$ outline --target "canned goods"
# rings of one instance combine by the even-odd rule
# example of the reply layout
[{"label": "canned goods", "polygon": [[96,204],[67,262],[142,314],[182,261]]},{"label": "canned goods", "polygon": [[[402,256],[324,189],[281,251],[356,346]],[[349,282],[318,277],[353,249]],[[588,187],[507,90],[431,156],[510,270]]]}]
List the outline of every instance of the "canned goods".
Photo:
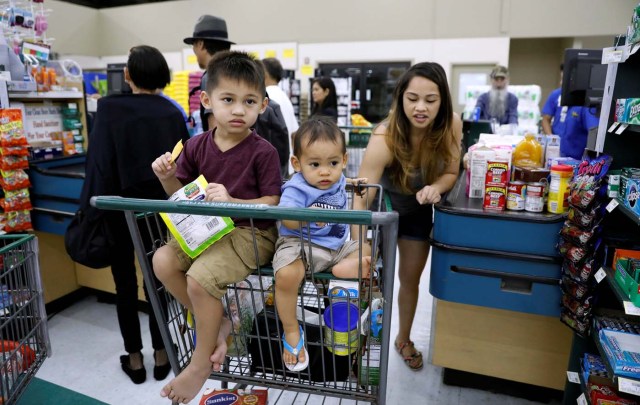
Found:
[{"label": "canned goods", "polygon": [[510,210],[521,211],[525,209],[525,205],[526,189],[527,187],[525,183],[520,181],[514,181],[509,183],[507,190],[507,197],[506,208]]},{"label": "canned goods", "polygon": [[549,193],[547,205],[547,211],[554,213],[562,213],[568,210],[568,205],[567,201],[569,194],[569,183],[573,175],[573,167],[566,165],[558,164],[551,167],[549,189]]},{"label": "canned goods", "polygon": [[485,188],[485,193],[483,205],[483,209],[494,210],[500,210],[500,211],[505,209],[507,191],[506,187],[499,185],[487,185]]},{"label": "canned goods", "polygon": [[545,183],[536,182],[534,183],[528,183],[526,186],[525,210],[529,212],[542,212],[544,207],[544,201]]},{"label": "canned goods", "polygon": [[499,185],[506,186],[509,178],[509,163],[506,161],[496,161],[489,160],[487,163],[487,171],[485,180],[485,184]]}]

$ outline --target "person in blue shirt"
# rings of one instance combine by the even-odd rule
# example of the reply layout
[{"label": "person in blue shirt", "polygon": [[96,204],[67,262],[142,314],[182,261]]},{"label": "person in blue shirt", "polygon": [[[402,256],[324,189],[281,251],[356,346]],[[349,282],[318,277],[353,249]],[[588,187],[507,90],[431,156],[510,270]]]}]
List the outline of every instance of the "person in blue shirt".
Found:
[{"label": "person in blue shirt", "polygon": [[509,82],[509,74],[508,69],[504,66],[498,65],[492,71],[490,75],[491,81],[491,90],[485,93],[481,94],[476,103],[476,108],[480,108],[480,114],[479,119],[484,120],[496,120],[498,124],[502,125],[509,124],[518,124],[518,97],[506,90]]},{"label": "person in blue shirt", "polygon": [[[595,114],[595,109],[578,106],[561,106],[561,87],[551,92],[542,110],[542,128],[544,134],[554,134],[560,136],[560,154],[564,157],[571,157],[575,159],[581,159],[587,142],[589,130],[599,125],[599,120]],[[563,65],[561,65],[561,83]]]},{"label": "person in blue shirt", "polygon": [[[283,362],[290,371],[301,371],[307,367],[309,359],[305,348],[303,331],[296,318],[296,308],[299,288],[305,274],[306,263],[312,272],[332,271],[334,276],[344,278],[368,277],[371,263],[371,253],[369,245],[363,243],[361,252],[358,240],[349,240],[349,226],[345,224],[312,222],[306,223],[289,220],[282,220],[273,261],[275,276],[275,300],[278,314],[283,326]],[[302,124],[294,136],[293,155],[290,160],[296,172],[283,186],[279,206],[284,207],[342,210],[347,208],[346,177],[342,174],[347,162],[345,135],[330,117],[319,116],[310,118]]]}]

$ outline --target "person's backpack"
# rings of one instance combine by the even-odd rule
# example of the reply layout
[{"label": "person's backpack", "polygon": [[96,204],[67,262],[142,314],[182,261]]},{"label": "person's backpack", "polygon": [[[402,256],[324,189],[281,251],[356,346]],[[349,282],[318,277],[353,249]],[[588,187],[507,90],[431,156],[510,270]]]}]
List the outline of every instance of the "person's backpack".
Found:
[{"label": "person's backpack", "polygon": [[115,244],[115,240],[110,230],[108,225],[106,212],[91,206],[89,206],[84,209],[78,210],[69,225],[65,233],[64,238],[65,248],[70,257],[76,262],[91,268],[97,269],[110,266],[113,255],[113,249]]},{"label": "person's backpack", "polygon": [[272,144],[278,152],[281,168],[287,168],[290,156],[289,141],[289,133],[278,103],[270,99],[265,111],[258,116],[258,120],[255,124],[255,129],[258,134]]}]

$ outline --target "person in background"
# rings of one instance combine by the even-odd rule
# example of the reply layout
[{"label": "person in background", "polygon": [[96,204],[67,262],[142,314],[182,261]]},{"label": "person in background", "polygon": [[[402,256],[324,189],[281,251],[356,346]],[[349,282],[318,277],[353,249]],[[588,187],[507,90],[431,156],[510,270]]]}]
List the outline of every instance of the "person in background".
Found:
[{"label": "person in background", "polygon": [[[208,63],[217,52],[229,50],[233,42],[228,39],[227,27],[224,19],[210,15],[201,15],[195,25],[193,35],[183,40],[185,44],[191,45],[201,69],[207,69]],[[256,129],[258,134],[269,141],[278,152],[283,173],[288,164],[289,154],[289,138],[286,124],[278,104],[274,101],[269,100],[267,107],[257,118],[254,122],[249,124]],[[200,116],[204,133],[216,126],[214,114],[201,103],[200,108]],[[200,88],[202,92],[206,88],[207,74],[206,70],[202,77]]]},{"label": "person in background", "polygon": [[[180,140],[185,141],[190,138],[181,113],[170,101],[160,95],[161,91],[170,81],[170,73],[166,60],[156,48],[142,45],[131,48],[124,72],[126,81],[132,89],[132,94],[107,95],[99,100],[95,122],[89,137],[89,147],[86,162],[86,175],[81,196],[81,206],[88,205],[91,195],[116,195],[133,198],[166,199],[166,195],[160,183],[151,169],[151,164],[159,153],[172,148]],[[116,305],[118,321],[127,354],[120,357],[121,368],[136,385],[147,380],[141,351],[143,347],[138,312],[138,288],[134,258],[134,247],[123,212],[109,211],[107,222],[116,242],[111,268],[116,290]],[[171,369],[155,316],[149,314],[149,324],[155,361],[154,376],[157,380],[165,379]]]},{"label": "person in background", "polygon": [[[299,289],[305,275],[306,261],[310,270],[315,273],[329,271],[336,277],[354,279],[369,277],[369,270],[371,263],[371,251],[367,243],[360,252],[358,240],[349,240],[348,225],[335,223],[331,224],[313,222],[305,223],[289,220],[282,220],[279,230],[280,237],[276,243],[276,250],[273,260],[275,279],[275,302],[282,325],[283,362],[290,371],[303,371],[308,365],[309,358],[306,350],[303,329],[298,323],[296,316],[296,307]],[[294,208],[317,208],[341,210],[348,208],[346,187],[347,181],[343,173],[348,159],[344,134],[329,117],[311,117],[302,124],[294,138],[294,154],[291,159],[296,172],[283,186],[279,206]],[[308,239],[311,243],[301,243]]]},{"label": "person in background", "polygon": [[337,109],[337,95],[335,85],[332,79],[328,77],[322,77],[318,78],[315,78],[312,83],[312,92],[313,108],[310,116],[321,115],[331,117],[336,123],[338,114]]},{"label": "person in background", "polygon": [[476,103],[476,108],[480,108],[480,115],[478,119],[496,121],[499,125],[512,124],[518,124],[518,115],[517,111],[518,105],[518,98],[512,93],[508,92],[507,88],[509,83],[509,73],[506,67],[499,65],[492,70],[490,75],[491,83],[491,90],[485,93],[481,94]]},{"label": "person in background", "polygon": [[[582,156],[587,143],[588,135],[590,129],[599,125],[599,119],[590,108],[578,106],[561,106],[561,88],[557,88],[551,92],[542,109],[542,128],[544,134],[552,134],[560,136],[560,154],[564,157],[570,157],[580,160]],[[560,84],[562,81],[563,63],[560,66]]]},{"label": "person in background", "polygon": [[275,58],[266,58],[262,60],[262,62],[265,68],[265,81],[267,92],[269,99],[278,103],[279,105],[289,133],[289,155],[291,155],[291,146],[293,143],[293,134],[299,127],[292,103],[289,98],[279,86],[279,82],[283,79],[283,67],[279,60]]},{"label": "person in background", "polygon": [[[201,95],[202,104],[216,112],[216,127],[187,141],[182,152],[174,163],[168,151],[161,152],[151,166],[167,194],[172,194],[201,175],[209,182],[206,188],[205,201],[277,205],[280,198],[281,179],[278,155],[274,147],[256,133],[250,126],[267,106],[263,67],[260,62],[242,52],[219,52],[211,59],[207,68],[207,85]],[[162,388],[160,395],[179,403],[190,402],[200,390],[215,366],[223,362],[226,351],[222,300],[228,285],[244,280],[253,269],[271,262],[277,237],[276,221],[233,218],[235,227],[194,259],[190,258],[174,239],[158,249],[153,258],[154,272],[169,292],[194,315],[197,340],[189,365],[174,379]]]},{"label": "person in background", "polygon": [[[358,177],[367,179],[370,184],[380,183],[390,195],[392,208],[400,214],[398,236],[399,262],[398,268],[400,284],[398,296],[399,329],[393,345],[410,369],[419,371],[423,366],[422,353],[415,348],[410,336],[419,294],[420,279],[428,258],[430,246],[428,241],[432,225],[432,205],[440,201],[442,194],[453,188],[458,175],[461,150],[462,123],[458,115],[453,112],[452,102],[445,72],[438,63],[424,62],[412,66],[399,80],[395,88],[390,112],[386,120],[374,128],[364,155]],[[367,209],[365,198],[355,196],[353,209]],[[356,229],[352,229],[352,238],[360,236]]]},{"label": "person in background", "polygon": [[[205,91],[207,80],[207,74],[206,69],[209,61],[218,52],[228,50],[233,43],[228,38],[227,28],[225,19],[210,15],[201,15],[195,25],[193,35],[190,37],[184,38],[183,42],[188,45],[191,45],[197,60],[199,67],[205,71],[201,79],[200,90]],[[212,111],[200,103],[200,117],[202,122],[202,126],[204,133],[215,126]]]}]

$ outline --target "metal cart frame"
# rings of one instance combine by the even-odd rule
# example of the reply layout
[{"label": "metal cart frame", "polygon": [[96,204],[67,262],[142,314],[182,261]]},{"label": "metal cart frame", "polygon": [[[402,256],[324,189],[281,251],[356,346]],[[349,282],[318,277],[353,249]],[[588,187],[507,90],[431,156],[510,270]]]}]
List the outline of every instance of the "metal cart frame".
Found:
[{"label": "metal cart frame", "polygon": [[24,392],[27,386],[51,351],[41,278],[39,268],[37,238],[32,234],[0,235],[0,404],[14,404]]},{"label": "metal cart frame", "polygon": [[[97,208],[124,211],[153,310],[158,322],[173,371],[177,375],[188,364],[195,345],[190,314],[168,294],[154,276],[151,261],[152,255],[165,241],[167,233],[158,212],[256,219],[291,220],[358,225],[362,241],[368,235],[372,242],[373,270],[368,280],[358,279],[359,286],[366,290],[355,299],[349,291],[341,288],[328,291],[326,286],[333,277],[330,273],[307,274],[299,299],[298,318],[304,330],[310,362],[308,369],[297,373],[287,371],[281,359],[281,329],[275,309],[269,310],[270,279],[274,278],[272,268],[259,268],[245,281],[229,287],[223,302],[229,314],[232,300],[250,302],[249,310],[238,308],[240,314],[237,318],[231,315],[233,330],[227,341],[229,349],[224,367],[220,372],[212,372],[210,379],[220,380],[225,388],[229,382],[236,384],[236,388],[255,386],[342,398],[385,405],[386,401],[388,359],[390,344],[390,331],[398,221],[398,213],[348,210],[297,209],[260,205],[182,201],[178,202],[100,196],[92,198],[91,204]],[[357,339],[347,338],[346,344],[337,344],[333,334],[322,326],[322,309],[339,301],[348,302],[347,307],[358,304]],[[362,308],[371,303],[375,294],[382,299],[382,327],[375,340],[365,325],[371,325],[371,312]],[[379,350],[379,383],[369,372],[374,366],[370,349]],[[349,352],[344,356],[336,355],[340,350]],[[315,331],[317,336],[313,339],[309,336]],[[316,364],[312,372],[312,360]],[[149,241],[153,242],[149,251]],[[382,193],[377,185],[381,199]]]}]

